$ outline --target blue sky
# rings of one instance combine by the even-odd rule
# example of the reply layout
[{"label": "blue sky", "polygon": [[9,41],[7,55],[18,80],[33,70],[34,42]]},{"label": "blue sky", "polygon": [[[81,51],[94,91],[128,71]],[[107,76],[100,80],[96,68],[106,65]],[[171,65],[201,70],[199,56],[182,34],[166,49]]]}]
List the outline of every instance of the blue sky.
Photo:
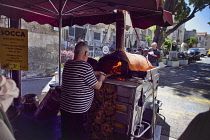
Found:
[{"label": "blue sky", "polygon": [[208,32],[206,33],[210,34],[210,25],[206,23],[210,22],[210,11],[209,7],[207,7],[203,10],[201,11],[203,12],[198,12],[196,13],[194,18],[189,21],[185,23],[185,27],[187,30],[191,30],[196,29],[197,32]]}]

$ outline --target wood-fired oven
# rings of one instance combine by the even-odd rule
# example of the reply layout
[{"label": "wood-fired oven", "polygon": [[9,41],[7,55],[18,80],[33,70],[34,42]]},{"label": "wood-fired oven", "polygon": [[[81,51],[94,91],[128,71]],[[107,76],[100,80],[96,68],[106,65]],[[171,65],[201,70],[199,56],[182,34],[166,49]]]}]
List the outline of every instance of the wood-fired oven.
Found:
[{"label": "wood-fired oven", "polygon": [[107,74],[113,74],[115,78],[116,77],[121,77],[127,79],[132,78],[132,76],[133,76],[141,78],[145,78],[145,77],[147,73],[146,71],[153,68],[151,64],[146,58],[142,56],[137,54],[133,54],[122,51],[117,51],[115,52],[105,56],[100,59],[99,60],[97,67],[98,70],[102,71]]},{"label": "wood-fired oven", "polygon": [[[105,80],[100,90],[95,91],[95,95],[92,107],[91,106],[90,112],[92,111],[94,118],[91,123],[92,129],[92,136],[97,139],[105,139],[115,133],[116,134],[124,135],[126,140],[142,136],[144,131],[146,132],[143,136],[151,138],[151,133],[150,133],[153,115],[151,114],[152,110],[153,98],[156,103],[157,90],[159,77],[158,68],[154,68],[143,56],[130,54],[122,51],[118,51],[111,54],[105,56],[100,59],[97,66],[97,69],[106,73],[107,74],[115,74],[112,77]],[[147,133],[149,135],[145,135]]]}]

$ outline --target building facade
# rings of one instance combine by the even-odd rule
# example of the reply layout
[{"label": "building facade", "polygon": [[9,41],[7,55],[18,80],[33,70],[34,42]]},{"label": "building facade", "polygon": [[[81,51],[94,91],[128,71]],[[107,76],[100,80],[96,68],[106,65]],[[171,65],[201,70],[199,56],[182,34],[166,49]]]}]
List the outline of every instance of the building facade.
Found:
[{"label": "building facade", "polygon": [[197,47],[200,48],[210,49],[210,34],[207,34],[207,32],[198,32],[196,35],[198,39],[198,42]]},{"label": "building facade", "polygon": [[[75,25],[71,27],[68,27],[67,36],[66,34],[67,38],[70,38],[76,41],[78,40],[78,38],[83,36],[85,40],[89,42],[89,46],[95,48],[101,48],[104,46],[108,46],[114,44],[116,41],[116,24],[114,23],[107,25],[100,23],[101,24],[93,25],[89,25],[79,26]],[[148,43],[146,39],[147,36],[151,36],[151,40],[154,36],[153,31],[152,32],[149,28],[144,30],[136,28],[134,31],[134,29],[132,26],[132,25],[129,14],[126,13],[126,17],[125,26],[126,24],[125,31],[125,46],[126,48],[139,47],[148,47]],[[88,38],[87,40],[87,36],[89,36]]]},{"label": "building facade", "polygon": [[189,38],[192,37],[196,37],[196,30],[190,31],[186,31],[185,29],[184,37],[184,41],[191,39]]},{"label": "building facade", "polygon": [[[178,29],[173,32],[168,36],[167,35],[167,39],[173,40],[171,41],[179,47],[177,48],[180,48],[182,43],[184,42],[185,36],[185,24],[182,24]],[[175,26],[172,26],[170,27],[167,28],[170,29],[174,27]]]}]

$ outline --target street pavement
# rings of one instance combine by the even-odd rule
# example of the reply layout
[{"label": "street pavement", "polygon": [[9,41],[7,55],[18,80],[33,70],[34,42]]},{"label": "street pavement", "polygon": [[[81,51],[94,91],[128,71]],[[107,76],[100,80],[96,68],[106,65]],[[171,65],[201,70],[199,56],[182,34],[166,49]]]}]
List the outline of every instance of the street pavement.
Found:
[{"label": "street pavement", "polygon": [[45,77],[41,78],[37,78],[23,79],[22,82],[22,96],[25,96],[23,95],[34,93],[32,94],[37,94],[37,96],[39,96],[44,88],[45,88],[46,84],[47,86],[49,81],[50,82],[52,79],[52,77]]},{"label": "street pavement", "polygon": [[204,57],[201,61],[197,61],[197,62],[186,66],[172,67],[167,67],[160,69],[160,79],[157,98],[162,101],[163,105],[161,108],[160,113],[161,114],[158,118],[158,124],[162,126],[162,133],[161,140],[166,140],[174,138],[174,139],[178,139],[193,118],[198,114],[205,111],[209,110],[210,104],[210,58]]}]

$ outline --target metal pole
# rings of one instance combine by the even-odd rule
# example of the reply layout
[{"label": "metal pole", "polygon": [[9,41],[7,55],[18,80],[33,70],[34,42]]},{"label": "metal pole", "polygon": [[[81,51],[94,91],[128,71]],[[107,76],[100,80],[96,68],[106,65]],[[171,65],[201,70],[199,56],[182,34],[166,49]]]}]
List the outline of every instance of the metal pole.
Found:
[{"label": "metal pole", "polygon": [[123,10],[117,10],[117,14],[116,27],[116,44],[115,42],[116,47],[116,51],[124,51],[125,45],[125,19],[126,21],[125,15],[125,11]]},{"label": "metal pole", "polygon": [[61,31],[62,25],[62,16],[61,12],[62,6],[62,0],[59,0],[59,54],[58,65],[59,71],[58,69],[59,73],[59,85],[61,85],[61,39],[62,29]]},{"label": "metal pole", "polygon": [[178,29],[177,42],[177,46],[176,51],[177,51],[179,43],[179,29]]},{"label": "metal pole", "polygon": [[[22,92],[21,88],[22,90],[21,85],[21,71],[19,70],[12,70],[12,78],[15,82],[17,86],[19,89],[19,94],[18,98],[14,98],[14,106],[18,106],[21,105],[21,94],[22,96],[21,90]],[[20,19],[10,19],[10,28],[13,28],[20,29]]]},{"label": "metal pole", "polygon": [[152,79],[152,83],[153,87],[152,85],[153,91],[153,104],[152,102],[153,106],[153,115],[152,119],[153,117],[152,122],[152,130],[153,140],[155,139],[155,128],[156,124],[155,123],[156,119],[156,115],[155,104],[155,89],[154,82]]}]

